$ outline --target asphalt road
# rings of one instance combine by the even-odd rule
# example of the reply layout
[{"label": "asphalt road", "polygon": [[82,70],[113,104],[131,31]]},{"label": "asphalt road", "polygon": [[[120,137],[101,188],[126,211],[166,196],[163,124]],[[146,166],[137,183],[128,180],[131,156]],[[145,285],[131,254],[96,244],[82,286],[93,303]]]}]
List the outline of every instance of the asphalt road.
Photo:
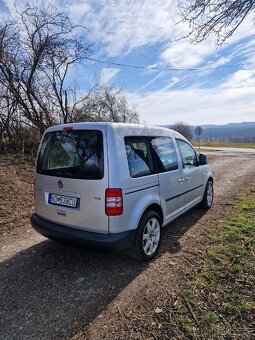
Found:
[{"label": "asphalt road", "polygon": [[[139,275],[161,261],[160,256],[151,264],[137,264],[124,255],[89,251],[59,244],[44,238],[36,233],[29,224],[1,237],[0,242],[1,251],[0,256],[1,263],[0,268],[0,339],[58,339],[69,338],[77,332],[80,327],[89,323],[121,292]],[[211,166],[215,180],[215,205],[237,185],[243,190],[250,184],[249,180],[255,169],[255,156],[236,153],[230,157],[219,157],[212,159]],[[173,257],[180,251],[175,240],[182,238],[188,230],[192,235],[192,229],[203,216],[205,212],[196,208],[166,227],[165,236],[162,243],[162,251],[168,251]]]}]

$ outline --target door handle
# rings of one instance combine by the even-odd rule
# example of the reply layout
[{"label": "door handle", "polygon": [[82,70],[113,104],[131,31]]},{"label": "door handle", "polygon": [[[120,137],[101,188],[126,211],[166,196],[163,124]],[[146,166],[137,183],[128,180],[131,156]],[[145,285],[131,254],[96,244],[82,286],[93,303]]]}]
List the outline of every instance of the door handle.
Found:
[{"label": "door handle", "polygon": [[179,178],[179,180],[178,180],[180,184],[184,182],[186,180],[183,178]]},{"label": "door handle", "polygon": [[186,176],[186,180],[188,181],[191,180],[191,176]]}]

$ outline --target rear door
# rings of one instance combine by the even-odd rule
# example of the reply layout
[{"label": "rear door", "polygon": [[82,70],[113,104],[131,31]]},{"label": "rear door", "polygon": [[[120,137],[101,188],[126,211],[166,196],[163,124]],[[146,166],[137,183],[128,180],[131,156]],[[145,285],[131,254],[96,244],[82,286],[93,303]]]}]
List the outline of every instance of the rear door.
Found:
[{"label": "rear door", "polygon": [[48,220],[64,225],[88,231],[103,233],[108,233],[108,218],[105,213],[105,191],[108,186],[108,178],[106,150],[106,137],[104,128],[101,126],[96,129],[67,128],[57,131],[50,131],[45,134],[38,157],[35,181],[36,187],[36,211],[38,215]]},{"label": "rear door", "polygon": [[202,172],[201,167],[198,166],[198,162],[196,152],[190,144],[184,140],[180,139],[176,139],[177,144],[179,148],[182,159],[183,167],[183,177],[185,181],[185,205],[193,205],[197,202],[198,203],[201,199],[203,194],[203,190],[204,177]]}]

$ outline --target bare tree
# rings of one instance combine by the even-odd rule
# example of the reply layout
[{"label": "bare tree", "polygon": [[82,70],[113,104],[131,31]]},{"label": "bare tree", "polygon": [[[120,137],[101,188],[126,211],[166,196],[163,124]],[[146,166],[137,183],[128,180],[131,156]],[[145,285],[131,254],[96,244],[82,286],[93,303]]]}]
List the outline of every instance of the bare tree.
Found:
[{"label": "bare tree", "polygon": [[0,24],[0,82],[2,86],[7,88],[26,119],[36,126],[42,131],[48,126],[58,122],[66,122],[71,120],[71,113],[76,100],[81,102],[84,98],[76,98],[72,95],[77,92],[73,90],[73,84],[67,83],[67,77],[68,73],[72,67],[83,60],[90,52],[90,46],[82,41],[80,37],[76,34],[77,26],[72,24],[69,18],[62,13],[58,13],[54,7],[50,5],[46,7],[42,6],[40,8],[32,7],[27,3],[25,10],[20,13],[17,12],[14,20]]},{"label": "bare tree", "polygon": [[11,134],[10,131],[10,123],[12,118],[15,113],[16,107],[14,102],[10,97],[10,95],[7,88],[3,87],[0,83],[0,145],[4,138],[4,135],[7,135],[9,138]]},{"label": "bare tree", "polygon": [[191,140],[192,138],[191,126],[186,123],[181,121],[176,121],[170,128],[178,132],[183,135],[186,139]]},{"label": "bare tree", "polygon": [[193,42],[198,43],[206,39],[210,34],[214,34],[218,45],[222,44],[230,37],[243,21],[249,13],[255,10],[255,0],[178,0],[179,7],[183,20],[189,23],[190,33],[189,31],[189,36]]},{"label": "bare tree", "polygon": [[135,109],[129,105],[127,99],[122,90],[113,86],[104,86],[95,88],[85,101],[81,102],[83,104],[76,108],[76,115],[74,115],[74,121],[108,121],[115,122],[134,123],[138,123],[139,121],[138,115]]},{"label": "bare tree", "polygon": [[[17,103],[10,92],[4,86],[3,88],[0,83],[0,150],[5,152],[14,151],[18,151],[24,154],[25,145],[33,145],[35,140],[35,129],[33,129],[32,123],[24,117],[23,112],[19,108]],[[39,134],[37,132],[37,139],[39,138]]]},{"label": "bare tree", "polygon": [[52,5],[35,7],[26,3],[24,10],[17,12],[13,19],[0,24],[0,145],[1,149],[8,147],[12,150],[22,152],[36,144],[44,129],[54,124],[78,121],[97,121],[138,122],[138,113],[129,105],[123,92],[115,87],[101,87],[96,83],[88,92],[80,91],[75,82],[75,73],[77,65],[82,64],[91,53],[90,48],[83,36],[78,34],[84,32],[84,28],[74,25],[66,15],[58,12]]}]

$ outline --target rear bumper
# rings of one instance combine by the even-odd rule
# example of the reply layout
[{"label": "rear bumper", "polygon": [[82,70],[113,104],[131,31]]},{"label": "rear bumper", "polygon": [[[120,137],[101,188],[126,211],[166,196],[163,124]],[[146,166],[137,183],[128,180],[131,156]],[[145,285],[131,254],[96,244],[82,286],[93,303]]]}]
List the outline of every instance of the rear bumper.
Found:
[{"label": "rear bumper", "polygon": [[46,237],[55,240],[66,243],[84,246],[88,248],[97,249],[110,250],[119,251],[131,247],[134,241],[135,235],[136,230],[132,230],[119,233],[104,234],[89,232],[65,226],[51,222],[40,217],[36,214],[33,214],[31,218],[31,223],[34,229],[41,234]]}]

